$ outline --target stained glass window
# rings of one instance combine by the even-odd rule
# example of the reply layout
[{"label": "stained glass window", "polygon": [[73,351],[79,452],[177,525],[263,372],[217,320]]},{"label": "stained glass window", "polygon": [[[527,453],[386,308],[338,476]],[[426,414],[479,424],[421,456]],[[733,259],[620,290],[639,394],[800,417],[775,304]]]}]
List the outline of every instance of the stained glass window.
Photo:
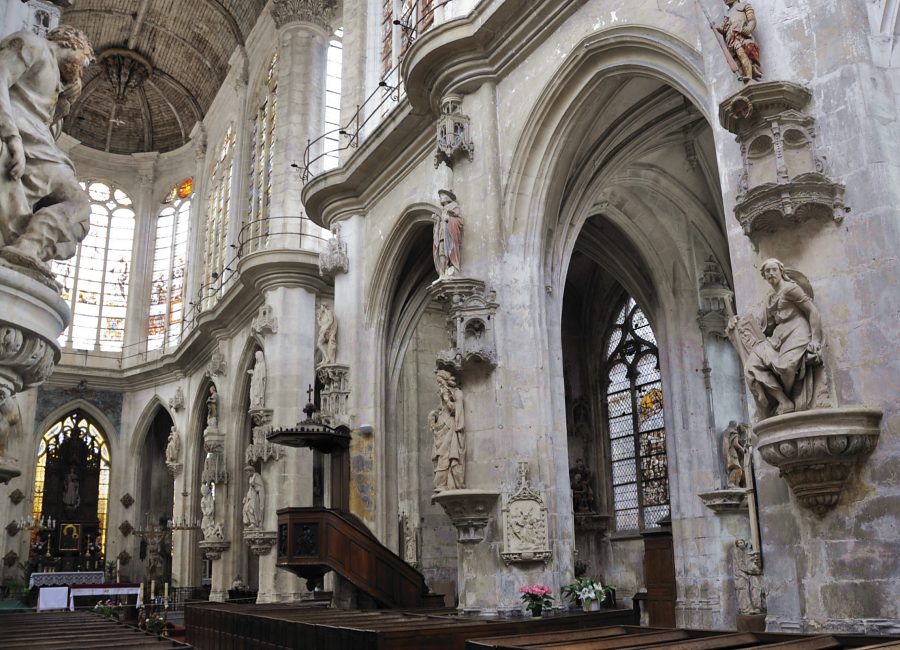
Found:
[{"label": "stained glass window", "polygon": [[167,196],[157,218],[154,261],[149,302],[148,349],[170,348],[178,345],[182,331],[185,266],[193,180],[189,178],[176,185]]},{"label": "stained glass window", "polygon": [[264,247],[269,231],[269,223],[271,199],[271,187],[276,126],[278,61],[277,54],[272,57],[262,86],[257,96],[256,108],[251,127],[251,152],[249,174],[249,207],[241,237],[242,245],[248,247],[250,251]]},{"label": "stained glass window", "polygon": [[664,417],[664,398],[660,374],[656,338],[645,315],[633,299],[628,298],[620,310],[607,337],[605,406],[609,435],[616,531],[641,530],[658,526],[660,521],[669,515],[669,494]]},{"label": "stained glass window", "polygon": [[67,260],[53,262],[52,269],[63,288],[60,296],[69,303],[73,315],[72,324],[60,337],[60,344],[70,343],[75,349],[92,349],[99,344],[100,350],[121,351],[123,343],[131,256],[134,245],[135,214],[131,197],[114,185],[95,180],[86,180],[80,184],[86,189],[91,202],[90,229],[86,238],[78,245],[75,256]]},{"label": "stained glass window", "polygon": [[[105,554],[110,480],[110,455],[106,437],[90,416],[79,410],[74,410],[53,424],[44,434],[39,444],[34,483],[33,517],[36,521],[49,516],[61,522],[61,515],[84,522],[88,526],[92,525],[93,508],[88,513],[80,505],[91,506],[93,485],[97,485],[96,513],[97,537],[101,550],[101,554]],[[76,487],[74,491],[77,502],[67,501],[65,493],[62,498],[63,504],[51,503],[48,497],[45,504],[46,489],[52,484],[51,494],[60,490],[65,483],[58,470],[65,465],[76,478]],[[32,545],[37,541],[38,531],[34,531]]]},{"label": "stained glass window", "polygon": [[330,40],[327,53],[325,103],[325,119],[324,166],[325,170],[335,168],[339,165],[338,149],[340,145],[339,141],[341,93],[342,43],[343,29],[337,29]]},{"label": "stained glass window", "polygon": [[205,310],[212,307],[221,295],[223,282],[222,274],[225,270],[230,218],[231,189],[233,169],[233,159],[235,136],[233,129],[230,125],[217,151],[209,179],[209,192],[206,209],[206,224],[204,254],[204,263],[205,275],[202,280],[203,301],[202,305]]}]

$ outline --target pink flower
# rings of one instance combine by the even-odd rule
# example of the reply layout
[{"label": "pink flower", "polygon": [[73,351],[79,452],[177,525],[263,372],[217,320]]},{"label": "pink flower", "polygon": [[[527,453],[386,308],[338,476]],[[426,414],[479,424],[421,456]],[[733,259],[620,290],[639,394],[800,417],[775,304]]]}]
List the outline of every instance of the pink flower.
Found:
[{"label": "pink flower", "polygon": [[521,593],[538,598],[543,598],[552,592],[551,588],[545,585],[530,585],[519,588]]}]

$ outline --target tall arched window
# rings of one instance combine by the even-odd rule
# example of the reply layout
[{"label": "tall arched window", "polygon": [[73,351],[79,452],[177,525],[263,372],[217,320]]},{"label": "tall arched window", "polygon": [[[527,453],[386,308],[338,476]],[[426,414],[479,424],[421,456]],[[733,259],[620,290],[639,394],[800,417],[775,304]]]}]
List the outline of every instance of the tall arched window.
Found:
[{"label": "tall arched window", "polygon": [[233,127],[229,127],[217,151],[210,177],[207,207],[204,255],[205,276],[202,283],[207,288],[204,292],[203,308],[210,308],[215,304],[220,296],[223,283],[221,277],[225,269],[228,238],[234,146],[235,138]]},{"label": "tall arched window", "polygon": [[[36,520],[53,519],[56,523],[56,531],[51,534],[38,530],[33,532],[32,547],[36,555],[62,558],[63,567],[86,556],[97,558],[105,553],[110,477],[110,454],[106,436],[90,415],[76,408],[50,426],[39,443],[34,484],[33,516]],[[89,541],[96,542],[97,549],[88,548]]]},{"label": "tall arched window", "polygon": [[614,509],[617,531],[641,530],[658,526],[660,521],[669,515],[669,496],[662,388],[656,338],[645,315],[630,296],[618,313],[607,337],[605,375],[607,383],[604,402],[609,434]]},{"label": "tall arched window", "polygon": [[271,59],[263,84],[257,96],[256,109],[253,119],[251,141],[251,154],[249,174],[249,208],[241,238],[242,245],[246,245],[251,251],[264,247],[269,231],[269,223],[271,199],[271,188],[275,135],[277,99],[278,63],[277,53]]},{"label": "tall arched window", "polygon": [[148,349],[176,347],[181,338],[183,315],[183,295],[188,233],[193,185],[193,179],[189,178],[174,186],[165,199],[157,219],[154,262],[150,298],[148,333]]},{"label": "tall arched window", "polygon": [[129,272],[134,241],[135,214],[131,198],[115,185],[95,180],[88,180],[81,183],[88,193],[91,203],[90,229],[87,237],[78,245],[75,257],[66,260],[53,262],[53,271],[63,288],[61,295],[69,304],[73,315],[72,326],[61,335],[60,344],[70,343],[75,349],[92,349],[99,344],[101,350],[118,351],[122,349],[128,293]]},{"label": "tall arched window", "polygon": [[325,100],[325,114],[324,169],[332,169],[338,166],[339,162],[338,149],[340,145],[339,139],[341,98],[342,68],[342,43],[343,29],[341,28],[334,32],[330,40],[327,54]]}]

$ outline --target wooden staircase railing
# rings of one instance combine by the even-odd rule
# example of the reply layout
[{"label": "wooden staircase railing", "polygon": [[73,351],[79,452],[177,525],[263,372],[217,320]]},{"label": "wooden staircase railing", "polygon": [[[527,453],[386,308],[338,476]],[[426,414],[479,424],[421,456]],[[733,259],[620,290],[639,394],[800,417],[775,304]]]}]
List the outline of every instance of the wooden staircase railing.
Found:
[{"label": "wooden staircase railing", "polygon": [[305,578],[310,589],[321,584],[321,577],[333,570],[383,606],[391,608],[415,608],[434,602],[435,596],[429,596],[423,575],[378,541],[364,524],[348,513],[326,508],[298,508],[284,508],[278,511],[277,566]]}]

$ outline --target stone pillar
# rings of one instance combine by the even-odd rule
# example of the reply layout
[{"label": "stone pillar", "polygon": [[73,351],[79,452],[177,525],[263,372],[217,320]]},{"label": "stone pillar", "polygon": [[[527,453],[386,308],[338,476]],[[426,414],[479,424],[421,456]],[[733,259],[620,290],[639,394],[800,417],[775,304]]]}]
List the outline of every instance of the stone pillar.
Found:
[{"label": "stone pillar", "polygon": [[[300,223],[296,218],[303,214],[301,192],[303,184],[299,169],[291,165],[303,165],[308,142],[318,138],[324,130],[325,86],[327,49],[337,0],[273,0],[271,10],[278,32],[278,86],[277,127],[272,178],[272,205],[270,213],[274,219],[269,232],[274,233],[273,245],[318,250],[319,240],[296,236],[309,233],[319,236],[320,229],[307,221]],[[318,155],[323,150],[320,145],[312,156]],[[313,168],[321,169],[321,161]]]},{"label": "stone pillar", "polygon": [[186,265],[186,275],[184,287],[184,318],[186,327],[193,328],[200,305],[198,292],[205,276],[203,261],[203,252],[207,197],[207,165],[206,161],[207,147],[206,133],[202,122],[198,122],[191,134],[191,141],[194,148],[195,165],[194,184],[194,194],[191,205],[188,246],[190,263]]},{"label": "stone pillar", "polygon": [[123,357],[146,351],[149,305],[155,245],[157,214],[160,204],[154,195],[154,168],[158,153],[144,153],[131,156],[138,159],[139,171],[139,187],[138,194],[132,197],[135,213],[135,243],[130,263],[129,286],[129,297],[126,315],[127,326],[124,335]]},{"label": "stone pillar", "polygon": [[[356,129],[355,114],[368,95],[368,89],[375,84],[367,84],[367,69],[369,0],[344,0],[342,11],[342,19],[343,35],[342,44],[341,111],[341,126],[349,126],[348,133],[353,134]],[[340,160],[343,164],[356,148],[347,148],[340,152]],[[341,145],[347,144],[347,136],[342,136]]]}]

